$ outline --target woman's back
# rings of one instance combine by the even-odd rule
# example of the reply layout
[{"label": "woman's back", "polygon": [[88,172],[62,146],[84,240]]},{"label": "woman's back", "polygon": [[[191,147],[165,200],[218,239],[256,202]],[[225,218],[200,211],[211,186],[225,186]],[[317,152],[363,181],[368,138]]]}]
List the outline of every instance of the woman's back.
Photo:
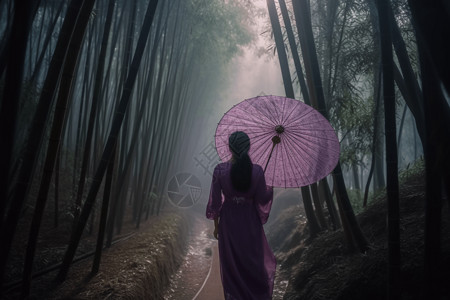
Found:
[{"label": "woman's back", "polygon": [[[261,166],[254,164],[253,165],[250,188],[247,191],[243,192],[236,190],[233,186],[230,174],[232,165],[231,161],[218,164],[214,170],[210,197],[214,197],[221,200],[220,205],[233,203],[237,204],[252,203],[256,206],[261,215],[261,224],[267,223],[266,222],[270,212],[273,194],[272,188],[268,188],[265,184],[264,172]],[[208,207],[211,205],[218,205],[220,203],[212,201],[208,205],[207,210],[214,211],[220,210],[220,207]],[[214,183],[215,185],[221,187],[213,189]],[[208,218],[213,219],[214,217],[206,215]],[[220,191],[223,195],[223,200],[220,194]]]},{"label": "woman's back", "polygon": [[230,173],[232,166],[232,162],[226,162],[217,165],[214,171],[209,202],[208,202],[206,214],[209,219],[219,218],[219,251],[221,263],[221,274],[226,299],[271,299],[276,265],[275,258],[267,242],[262,225],[266,222],[269,215],[274,191],[266,186],[263,170],[259,165],[253,164],[252,169],[251,182],[247,191],[241,192],[235,189],[232,183]]}]

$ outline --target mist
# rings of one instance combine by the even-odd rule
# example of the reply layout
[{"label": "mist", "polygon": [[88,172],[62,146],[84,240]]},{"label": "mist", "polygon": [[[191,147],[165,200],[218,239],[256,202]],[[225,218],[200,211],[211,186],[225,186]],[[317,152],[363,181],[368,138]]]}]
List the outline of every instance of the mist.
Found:
[{"label": "mist", "polygon": [[[377,281],[378,272],[369,277],[366,294],[388,289],[389,298],[400,298],[406,269],[417,279],[405,293],[438,299],[442,274],[434,271],[447,262],[445,243],[447,219],[442,213],[448,203],[450,158],[448,48],[444,41],[450,33],[448,4],[444,1],[326,0],[93,0],[29,1],[0,0],[0,245],[0,296],[50,298],[49,279],[75,288],[87,271],[94,283],[119,269],[129,270],[127,289],[113,297],[195,299],[183,285],[202,286],[201,282],[176,283],[173,278],[184,279],[179,270],[191,272],[190,278],[203,278],[214,269],[219,284],[216,243],[218,220],[208,220],[205,215],[210,198],[213,169],[221,163],[214,137],[219,123],[228,111],[246,99],[271,95],[289,98],[298,106],[300,100],[320,121],[299,125],[298,132],[307,136],[302,142],[276,147],[276,140],[265,140],[275,153],[282,146],[289,150],[280,155],[293,171],[318,170],[331,158],[336,160],[323,177],[300,176],[316,180],[289,188],[279,182],[270,201],[268,221],[263,215],[268,242],[282,264],[277,265],[274,298],[302,296],[309,300],[319,294],[302,279],[318,274],[317,282],[338,270],[357,270],[360,266],[335,263],[356,253],[368,258],[374,267],[369,269],[386,271],[389,282]],[[336,291],[328,287],[332,300],[349,295],[366,297],[357,276],[348,274],[326,281],[348,289]],[[59,284],[54,297],[109,297],[120,290],[116,285],[108,294],[99,289],[91,293],[86,280],[82,296]],[[118,245],[118,252],[137,259],[125,267],[106,250],[130,237],[129,249]],[[81,262],[83,276],[69,276],[75,261],[85,261],[93,256],[92,268]],[[309,249],[322,249],[328,265],[324,269]],[[279,164],[270,173],[298,180]],[[132,287],[141,271],[146,274],[143,286]],[[402,271],[401,254],[411,259]],[[142,255],[140,239],[151,249]],[[409,257],[404,248],[423,251]],[[293,168],[292,157],[303,166]],[[280,137],[284,128],[270,132]],[[409,229],[422,235],[406,235]],[[326,146],[315,151],[323,139]],[[292,114],[300,122],[303,114]],[[147,253],[160,253],[150,259]],[[309,150],[300,156],[300,148]]]}]

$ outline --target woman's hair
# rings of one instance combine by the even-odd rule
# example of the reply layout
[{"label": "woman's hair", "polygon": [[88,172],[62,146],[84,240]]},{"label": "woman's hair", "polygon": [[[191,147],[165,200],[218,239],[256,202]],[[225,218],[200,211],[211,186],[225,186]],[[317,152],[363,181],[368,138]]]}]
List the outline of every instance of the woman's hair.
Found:
[{"label": "woman's hair", "polygon": [[232,164],[230,173],[232,185],[237,191],[244,192],[248,190],[250,186],[251,182],[252,170],[253,165],[251,160],[248,154],[250,147],[250,140],[247,134],[241,131],[236,131],[230,135],[229,140],[229,146],[234,158],[234,162]]}]

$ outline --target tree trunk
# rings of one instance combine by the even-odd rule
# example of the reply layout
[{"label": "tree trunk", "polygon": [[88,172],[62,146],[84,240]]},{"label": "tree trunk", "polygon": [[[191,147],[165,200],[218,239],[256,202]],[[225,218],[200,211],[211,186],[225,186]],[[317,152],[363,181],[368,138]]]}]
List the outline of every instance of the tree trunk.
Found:
[{"label": "tree trunk", "polygon": [[106,52],[108,44],[114,9],[115,4],[115,0],[110,0],[109,2],[106,20],[104,28],[97,68],[95,77],[93,94],[90,111],[87,131],[82,161],[77,193],[75,202],[77,206],[81,206],[81,202],[83,193],[89,159],[91,151],[92,139],[94,127],[94,123],[97,116],[97,112],[100,105],[101,93],[100,95],[103,78],[106,56]]},{"label": "tree trunk", "polygon": [[[326,3],[326,10],[324,26],[324,34],[325,38],[321,38],[324,40],[325,48],[327,51],[323,54],[324,58],[323,69],[323,76],[325,98],[329,101],[332,97],[333,93],[332,87],[333,61],[333,55],[338,56],[338,53],[335,54],[333,42],[333,36],[339,4],[340,1],[328,0]],[[345,1],[344,24],[347,16],[346,11],[348,6],[349,1]],[[336,63],[335,68],[337,69],[338,65]],[[343,27],[341,33],[343,33],[344,29]],[[335,71],[335,76],[337,73]]]},{"label": "tree trunk", "polygon": [[2,39],[0,42],[0,78],[2,78],[7,67],[10,43],[11,32],[11,28],[14,21],[11,21],[11,19],[14,15],[12,7],[13,7],[13,1],[8,1],[8,3],[4,5],[6,6],[5,9],[7,11],[6,16],[7,16],[6,25],[4,30]]},{"label": "tree trunk", "polygon": [[420,99],[422,94],[414,73],[408,54],[405,43],[402,36],[394,15],[390,5],[387,9],[387,19],[382,21],[390,20],[392,35],[392,40],[395,51],[403,76],[406,89],[405,91],[408,96],[404,97],[405,101],[413,115],[416,123],[416,128],[423,143],[425,126],[424,121],[423,105]]},{"label": "tree trunk", "polygon": [[274,0],[266,0],[268,8],[270,18],[278,56],[280,64],[281,70],[284,86],[286,92],[286,96],[290,98],[295,98],[293,89],[291,77],[289,69],[288,61],[285,50],[283,38]]},{"label": "tree trunk", "polygon": [[54,189],[54,228],[58,228],[59,208],[59,185],[60,187],[59,178],[59,174],[61,162],[61,158],[62,154],[61,153],[61,148],[58,152],[57,157],[58,155],[55,166],[54,179],[55,188]]},{"label": "tree trunk", "polygon": [[2,246],[0,249],[0,284],[3,280],[3,277],[12,242],[17,226],[19,220],[19,216],[26,199],[26,196],[30,187],[33,171],[40,147],[41,142],[44,135],[46,121],[51,107],[52,101],[59,79],[62,66],[80,8],[80,0],[72,0],[68,8],[67,12],[49,68],[35,114],[31,123],[29,137],[23,151],[21,169],[20,167],[17,183],[12,184],[13,199],[5,221],[1,228],[1,238]]},{"label": "tree trunk", "polygon": [[[317,97],[317,93],[315,88],[315,84],[313,80],[312,71],[312,67],[309,61],[305,63],[305,68],[307,71],[307,80],[309,88],[309,92],[306,86],[302,89],[302,93],[308,95],[308,97],[304,99],[306,104],[311,105],[317,109],[318,108]],[[325,179],[322,185],[318,185],[324,190],[322,194],[326,197],[325,201],[331,205],[332,201],[332,198],[328,198],[329,193],[325,190],[329,190],[328,183]],[[305,42],[299,44],[301,45],[304,58],[304,60],[308,60],[306,57],[309,55],[307,47],[305,47]],[[335,211],[335,221],[339,222]],[[297,49],[295,49],[296,55],[297,53]],[[303,38],[301,35],[300,37],[302,40]],[[313,199],[315,195],[313,192]],[[280,8],[282,5],[280,2]],[[291,47],[293,46],[291,43]],[[303,76],[303,74],[300,75]]]},{"label": "tree trunk", "polygon": [[34,64],[34,69],[30,78],[30,83],[35,83],[39,74],[41,70],[42,63],[44,62],[45,55],[47,51],[57,22],[61,16],[61,13],[64,6],[64,1],[61,1],[57,12],[51,25],[48,27],[46,35],[39,58],[38,57],[35,66]]},{"label": "tree trunk", "polygon": [[[311,98],[317,100],[317,108],[328,120],[328,115],[326,109],[322,85],[320,77],[319,68],[311,24],[310,12],[307,0],[293,0],[293,7],[298,31],[301,38],[300,40],[302,51],[304,55],[305,67],[307,78],[310,77],[314,86],[309,89]],[[347,219],[351,233],[355,240],[360,251],[365,252],[370,247],[356,220],[346,189],[339,161],[333,172],[336,183],[336,190],[342,205],[338,206],[343,210],[343,214]],[[316,91],[313,96],[312,90]]]},{"label": "tree trunk", "polygon": [[[93,264],[91,274],[94,275],[98,273],[100,264],[103,246],[104,238],[105,234],[108,211],[110,196],[113,174],[115,159],[111,159],[108,166],[107,171],[105,184],[104,188],[104,192],[102,205],[98,236],[97,237],[97,241]],[[112,157],[114,157],[114,152],[117,150],[114,150]]]},{"label": "tree trunk", "polygon": [[[122,197],[122,193],[119,193],[112,198],[112,201],[110,211],[108,215],[106,226],[106,245],[104,245],[108,248],[111,247],[112,243],[112,239],[114,234],[115,222],[115,217],[117,213],[119,205],[119,201]],[[121,176],[119,173],[119,180],[121,180]],[[115,188],[114,189],[115,192],[119,189]],[[116,150],[115,152],[116,156],[118,155]],[[126,196],[124,196],[124,201],[126,200]],[[117,157],[113,159],[117,160]]]},{"label": "tree trunk", "polygon": [[403,128],[406,116],[406,113],[408,109],[407,105],[405,104],[403,108],[402,117],[401,116],[400,126],[398,131],[397,142],[398,148],[398,152],[399,158],[401,154],[400,148],[401,150],[401,141],[403,130]]},{"label": "tree trunk", "polygon": [[378,128],[380,129],[378,132],[377,142],[375,146],[376,147],[375,154],[374,178],[374,185],[373,183],[374,192],[384,188],[386,185],[385,180],[384,161],[385,163],[384,154],[384,148],[385,148],[382,130],[384,124],[380,122],[382,122],[382,112],[384,109],[383,103],[380,103],[381,108],[379,112],[381,114],[377,118],[378,123],[379,121]]},{"label": "tree trunk", "polygon": [[[432,65],[437,77],[441,80],[447,92],[450,93],[450,70],[448,67],[450,64],[450,58],[448,54],[450,51],[450,46],[447,42],[448,38],[450,35],[450,14],[448,2],[447,0],[428,1],[408,0],[409,5],[413,16],[413,24],[416,31],[417,39],[423,39],[423,49]],[[446,119],[447,127],[450,121],[450,119]],[[446,116],[449,113],[447,104]]]},{"label": "tree trunk", "polygon": [[394,64],[392,50],[391,23],[389,18],[390,2],[387,0],[377,0],[380,34],[381,42],[380,40],[382,64],[383,84],[383,95],[385,111],[385,133],[386,157],[387,179],[387,200],[388,216],[387,220],[388,234],[388,278],[387,293],[388,299],[401,299],[400,271],[401,267],[400,248],[400,226],[398,168],[398,160],[396,136],[396,121],[395,98],[393,67]]},{"label": "tree trunk", "polygon": [[29,296],[31,285],[32,268],[39,231],[47,199],[56,160],[59,149],[61,138],[61,134],[69,100],[69,95],[72,84],[74,72],[84,35],[95,0],[88,2],[84,2],[80,12],[74,32],[69,45],[70,50],[66,57],[60,85],[58,97],[55,107],[54,118],[44,166],[44,171],[36,202],[35,209],[30,230],[24,267],[22,295],[25,298]]},{"label": "tree trunk", "polygon": [[311,192],[313,196],[312,198],[314,203],[315,211],[318,220],[322,229],[325,230],[328,228],[323,211],[322,205],[319,199],[319,194],[318,190],[317,183],[314,183],[310,185]]},{"label": "tree trunk", "polygon": [[363,208],[367,206],[367,202],[370,184],[375,166],[376,146],[378,143],[378,118],[380,107],[380,98],[381,92],[380,94],[381,84],[381,71],[377,68],[378,72],[377,77],[375,74],[374,82],[376,82],[374,85],[374,97],[375,105],[373,123],[372,149],[371,167],[370,168],[365,188],[363,204]]},{"label": "tree trunk", "polygon": [[347,241],[348,249],[353,252],[357,250],[356,247],[357,243],[355,240],[355,238],[352,233],[351,226],[347,217],[344,211],[342,200],[340,197],[340,195],[337,191],[337,185],[336,183],[337,181],[333,173],[334,182],[335,180],[334,188],[334,192],[336,196],[340,218],[342,222],[342,224],[344,235]]},{"label": "tree trunk", "polygon": [[[376,115],[374,115],[374,132],[372,152],[372,160],[373,162],[371,167],[373,176],[373,191],[375,192],[379,189],[385,187],[384,170],[384,164],[383,157],[384,153],[383,146],[384,139],[381,138],[383,130],[382,113],[383,107],[382,102],[378,100],[380,99],[382,82],[381,77],[381,73],[380,35],[378,21],[378,12],[374,2],[374,0],[368,0],[369,10],[373,33],[373,37],[374,45],[378,45],[375,48],[376,58],[380,60],[377,64],[373,64],[377,68],[374,72],[374,97],[374,101],[376,101]],[[367,184],[371,184],[369,180]]]},{"label": "tree trunk", "polygon": [[321,192],[326,194],[323,197],[327,203],[327,207],[329,212],[330,218],[333,227],[333,231],[341,227],[341,222],[340,224],[339,216],[334,203],[333,200],[328,183],[326,178],[325,178],[319,181],[319,191],[323,191]]},{"label": "tree trunk", "polygon": [[[159,15],[155,32],[155,37],[149,59],[148,76],[144,83],[146,87],[142,98],[146,99],[149,97],[153,99],[151,106],[147,109],[151,112],[149,117],[153,120],[157,120],[158,110],[156,104],[159,102],[159,91],[161,87],[157,84],[157,88],[153,88],[153,76],[156,69],[156,60],[161,37],[162,37],[163,14],[164,6]],[[124,157],[122,170],[119,176],[120,180],[118,192],[120,194],[125,181],[129,176],[130,170],[135,149],[139,139],[140,128],[146,107],[147,101],[141,103],[135,123],[129,148],[127,153]],[[114,221],[116,213],[114,209],[112,213],[111,221],[109,221],[107,246],[112,237],[112,232],[114,225]],[[143,141],[147,144],[151,144],[149,152],[148,152],[150,156],[153,152],[153,145],[150,138],[153,137],[153,133],[143,135],[147,138]],[[140,217],[137,213],[137,208],[133,207],[133,219],[137,221],[137,227],[139,227]],[[141,182],[145,180],[145,176],[135,176],[140,179],[135,180]],[[161,79],[164,72],[160,71],[157,78]],[[154,95],[150,97],[150,90],[154,90]],[[120,224],[123,217],[123,213],[119,218]],[[168,13],[165,20],[168,21]],[[137,205],[136,200],[133,205]],[[147,169],[151,168],[147,165]],[[165,60],[161,60],[162,63]]]},{"label": "tree trunk", "polygon": [[[2,228],[7,201],[7,197],[10,185],[10,178],[9,174],[11,169],[16,123],[20,100],[23,74],[28,36],[31,24],[32,9],[27,4],[17,0],[15,1],[14,17],[10,37],[8,43],[9,48],[4,50],[8,57],[8,61],[5,80],[4,84],[3,97],[0,104],[0,139],[3,145],[0,149],[0,228]],[[2,271],[0,269],[0,285],[1,283],[1,275]]]},{"label": "tree trunk", "polygon": [[425,226],[425,235],[424,290],[423,299],[440,299],[442,287],[446,285],[445,279],[440,277],[442,264],[441,253],[441,221],[442,199],[445,194],[449,196],[450,186],[450,176],[448,171],[450,167],[450,159],[448,155],[450,151],[450,128],[449,124],[450,110],[448,103],[443,94],[445,87],[447,94],[450,89],[449,70],[447,70],[449,58],[444,54],[449,49],[446,40],[440,40],[450,31],[450,25],[448,21],[448,13],[445,9],[444,1],[437,1],[430,3],[409,0],[418,46],[422,79],[426,142],[424,146],[426,181]]},{"label": "tree trunk", "polygon": [[[351,170],[353,177],[353,185],[355,190],[357,194],[358,200],[360,200],[361,193],[360,195],[361,190],[361,186],[359,181],[358,166],[356,162],[352,162],[350,166],[349,167]],[[351,132],[345,137],[348,143],[348,145],[346,146],[350,147],[353,143],[353,138]]]},{"label": "tree trunk", "polygon": [[279,0],[280,9],[282,14],[289,43],[291,50],[291,52],[300,86],[301,94],[302,92],[303,99],[306,104],[311,105],[309,97],[308,89],[306,85],[302,68],[294,35],[292,27],[289,16],[288,10],[284,0]]},{"label": "tree trunk", "polygon": [[[282,75],[286,96],[289,98],[295,99],[294,90],[293,92],[292,82],[290,74],[288,61],[284,46],[282,34],[275,5],[274,0],[267,0],[267,4],[270,18],[275,40]],[[315,216],[313,207],[311,202],[311,198],[310,194],[309,187],[301,187],[305,209],[310,209],[311,211],[307,215],[308,222],[310,225],[310,234],[313,239],[321,229]],[[311,203],[311,206],[308,205]]]},{"label": "tree trunk", "polygon": [[56,279],[60,282],[64,281],[67,275],[69,268],[74,256],[92,207],[94,205],[96,196],[110,159],[112,158],[113,151],[116,144],[118,135],[126,112],[139,67],[146,44],[158,2],[158,0],[151,0],[148,5],[144,21],[133,58],[128,76],[124,86],[121,99],[114,116],[111,128],[106,145],[104,149],[100,163],[96,170],[91,188],[80,215],[78,224],[72,234],[69,245],[63,260],[63,263]]},{"label": "tree trunk", "polygon": [[422,79],[424,102],[426,131],[426,142],[424,147],[425,165],[426,185],[425,220],[425,240],[424,244],[425,248],[424,276],[425,280],[424,285],[424,299],[440,299],[439,292],[443,283],[439,276],[441,267],[441,227],[442,193],[444,177],[443,170],[448,173],[448,168],[445,167],[445,158],[448,154],[445,150],[449,151],[448,144],[448,139],[446,148],[439,140],[445,138],[445,129],[439,127],[441,126],[439,119],[444,116],[439,110],[438,99],[442,100],[443,98],[440,88],[438,79],[429,59],[425,53],[424,46],[419,42],[419,49]]},{"label": "tree trunk", "polygon": [[306,216],[307,217],[310,236],[310,239],[314,239],[322,230],[322,229],[319,224],[314,213],[314,211],[309,190],[307,187],[302,187],[301,190],[302,197]]}]

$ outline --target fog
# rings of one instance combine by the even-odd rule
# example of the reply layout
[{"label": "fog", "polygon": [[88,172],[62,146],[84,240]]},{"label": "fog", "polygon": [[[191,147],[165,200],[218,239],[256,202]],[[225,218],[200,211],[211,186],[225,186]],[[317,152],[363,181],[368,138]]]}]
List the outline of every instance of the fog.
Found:
[{"label": "fog", "polygon": [[[422,278],[434,279],[428,272],[436,269],[441,213],[438,200],[448,198],[449,136],[449,99],[450,81],[445,77],[448,45],[438,42],[448,37],[448,10],[426,1],[389,1],[147,0],[30,1],[27,5],[19,1],[0,1],[0,134],[2,142],[0,162],[0,285],[23,283],[21,299],[30,296],[31,279],[40,272],[61,263],[56,280],[63,283],[77,255],[96,249],[92,274],[98,273],[103,246],[111,247],[115,239],[145,227],[159,231],[158,222],[183,235],[193,218],[209,228],[210,223],[205,216],[213,169],[220,162],[215,145],[215,131],[224,114],[243,100],[263,95],[285,96],[309,103],[323,114],[309,123],[290,110],[307,142],[295,140],[305,151],[275,149],[272,161],[284,161],[284,157],[305,163],[283,170],[290,179],[297,177],[288,169],[318,171],[326,168],[320,164],[332,157],[333,174],[300,190],[277,188],[267,231],[274,234],[289,232],[282,219],[291,223],[292,237],[299,232],[298,221],[305,225],[312,240],[322,231],[343,227],[349,249],[364,252],[386,248],[386,242],[372,248],[358,223],[357,213],[370,210],[387,190],[387,215],[388,249],[400,252],[400,203],[409,177],[427,184],[413,193],[426,197],[424,228],[425,273]],[[400,255],[389,255],[391,269],[399,273]],[[300,107],[297,101],[291,106],[276,102],[273,107]],[[333,126],[319,132],[321,122]],[[295,209],[280,211],[288,205],[296,205]],[[247,110],[241,119],[247,119],[252,114]],[[333,155],[322,149],[322,140]],[[309,173],[300,177],[318,180]],[[291,144],[284,137],[283,149]],[[254,138],[253,150],[260,147]]]},{"label": "fog", "polygon": [[[213,147],[215,130],[222,116],[234,105],[246,99],[262,95],[284,95],[284,91],[279,64],[275,52],[266,49],[271,43],[267,36],[262,35],[267,20],[263,16],[253,27],[255,38],[250,45],[241,48],[239,53],[233,57],[222,74],[217,74],[222,84],[218,87],[204,93],[214,95],[214,99],[204,99],[204,102],[214,102],[208,113],[197,119],[192,128],[183,139],[183,143],[179,147],[179,151],[172,161],[179,161],[179,164],[171,166],[170,178],[178,173],[186,172],[194,175],[200,180],[202,187],[202,193],[196,209],[203,209],[209,195],[212,171],[219,159]],[[259,3],[265,4],[264,0]]]}]

